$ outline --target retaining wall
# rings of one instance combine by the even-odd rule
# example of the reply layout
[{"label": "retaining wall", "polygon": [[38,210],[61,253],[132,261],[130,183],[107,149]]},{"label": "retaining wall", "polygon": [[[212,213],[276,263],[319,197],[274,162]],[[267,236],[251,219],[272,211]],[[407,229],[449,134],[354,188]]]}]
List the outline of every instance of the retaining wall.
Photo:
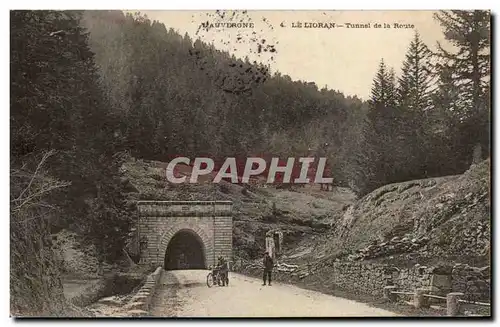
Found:
[{"label": "retaining wall", "polygon": [[[461,292],[467,295],[464,299],[476,301],[489,301],[490,295],[490,267],[477,268],[459,264],[446,267],[430,267],[418,265],[408,268],[399,268],[395,266],[372,263],[356,262],[325,262],[320,264],[299,267],[296,271],[284,272],[274,269],[273,280],[290,283],[301,282],[306,284],[313,283],[321,283],[326,288],[339,288],[354,294],[359,293],[382,297],[384,287],[388,285],[395,285],[398,290],[413,291],[419,288],[430,289],[432,294],[445,295],[451,292]],[[257,264],[239,264],[235,265],[236,271],[258,277],[262,277],[262,270]]]},{"label": "retaining wall", "polygon": [[127,311],[127,315],[133,317],[150,316],[151,303],[157,288],[162,275],[163,269],[162,267],[158,267],[152,274],[148,275],[144,284],[139,290],[132,298],[124,307]]}]

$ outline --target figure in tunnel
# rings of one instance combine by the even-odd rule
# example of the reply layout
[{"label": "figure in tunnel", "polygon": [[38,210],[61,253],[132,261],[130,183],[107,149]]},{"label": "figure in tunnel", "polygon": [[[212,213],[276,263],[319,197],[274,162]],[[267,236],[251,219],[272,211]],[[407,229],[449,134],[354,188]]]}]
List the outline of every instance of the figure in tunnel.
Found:
[{"label": "figure in tunnel", "polygon": [[191,269],[206,269],[203,244],[196,234],[185,230],[181,230],[172,237],[165,252],[165,269],[168,270]]}]

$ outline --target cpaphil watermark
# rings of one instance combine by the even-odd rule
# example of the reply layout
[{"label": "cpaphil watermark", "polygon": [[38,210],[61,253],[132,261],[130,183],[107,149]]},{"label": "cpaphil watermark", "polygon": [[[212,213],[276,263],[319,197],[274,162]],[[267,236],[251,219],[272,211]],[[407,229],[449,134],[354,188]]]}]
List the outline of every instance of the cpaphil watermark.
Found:
[{"label": "cpaphil watermark", "polygon": [[[200,176],[210,176],[213,183],[218,183],[222,180],[230,180],[232,183],[243,184],[249,183],[252,177],[265,177],[266,183],[271,184],[276,182],[296,184],[306,184],[310,183],[327,184],[333,184],[333,178],[325,175],[329,175],[329,170],[327,167],[327,158],[302,157],[298,158],[288,158],[285,162],[274,156],[270,161],[259,157],[252,157],[246,158],[245,163],[233,157],[227,157],[221,165],[216,164],[214,160],[208,157],[199,157],[195,158],[192,164],[190,159],[186,157],[177,157],[170,161],[166,169],[166,176],[168,181],[175,184],[186,183],[197,183]],[[184,170],[177,168],[182,166],[185,167]]]}]

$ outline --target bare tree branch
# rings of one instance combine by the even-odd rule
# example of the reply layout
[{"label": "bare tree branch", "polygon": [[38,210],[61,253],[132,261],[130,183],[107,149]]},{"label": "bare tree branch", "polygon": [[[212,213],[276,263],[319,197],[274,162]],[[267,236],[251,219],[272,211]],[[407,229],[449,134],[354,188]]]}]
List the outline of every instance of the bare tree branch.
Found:
[{"label": "bare tree branch", "polygon": [[[71,182],[66,182],[58,181],[46,176],[40,176],[42,167],[48,158],[55,154],[55,150],[51,150],[45,153],[44,153],[33,174],[25,173],[18,170],[11,170],[11,176],[19,177],[30,178],[28,185],[25,187],[15,199],[11,200],[11,212],[17,212],[24,208],[28,204],[32,203],[35,199],[43,197],[46,194],[54,190],[71,185]],[[41,207],[54,208],[47,204],[41,202],[36,204]]]}]

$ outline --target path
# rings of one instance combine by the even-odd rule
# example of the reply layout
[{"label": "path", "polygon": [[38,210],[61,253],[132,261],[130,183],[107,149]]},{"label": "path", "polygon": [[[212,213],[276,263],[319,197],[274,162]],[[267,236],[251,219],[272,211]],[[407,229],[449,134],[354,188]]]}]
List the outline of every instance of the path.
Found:
[{"label": "path", "polygon": [[397,316],[397,314],[350,300],[303,289],[287,284],[275,283],[271,286],[262,286],[262,281],[257,279],[234,273],[230,273],[230,287],[216,287],[208,288],[205,282],[207,271],[203,270],[178,271],[164,272],[153,304],[152,314],[156,316],[185,317],[326,317]]}]

